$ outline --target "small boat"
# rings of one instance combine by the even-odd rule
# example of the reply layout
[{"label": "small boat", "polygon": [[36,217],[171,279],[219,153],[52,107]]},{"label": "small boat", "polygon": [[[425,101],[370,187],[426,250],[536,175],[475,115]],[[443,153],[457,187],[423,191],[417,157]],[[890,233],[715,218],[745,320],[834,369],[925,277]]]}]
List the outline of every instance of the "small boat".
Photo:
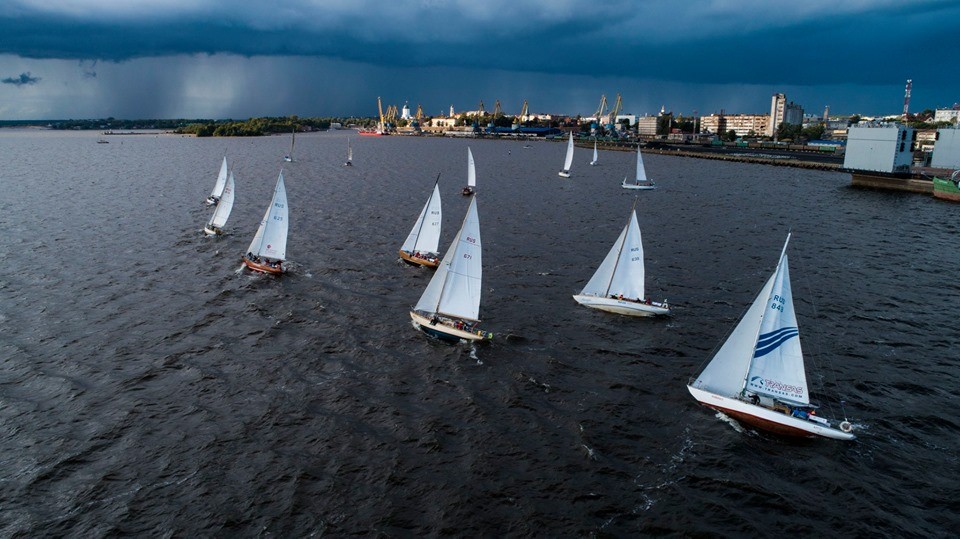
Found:
[{"label": "small boat", "polygon": [[204,228],[204,232],[208,235],[223,235],[223,227],[227,221],[234,205],[235,189],[235,180],[233,172],[231,171],[219,201],[210,220]]},{"label": "small boat", "polygon": [[686,387],[697,401],[740,422],[781,435],[808,438],[822,437],[841,440],[855,439],[852,425],[848,420],[839,421],[821,417],[810,402],[796,315],[794,309],[786,251],[790,238],[788,233],[777,267],[736,327],[697,378]]},{"label": "small boat", "polygon": [[471,150],[468,146],[468,164],[467,185],[463,188],[462,193],[465,197],[475,193],[476,181],[476,174],[474,157]]},{"label": "small boat", "polygon": [[109,141],[106,140],[102,138],[101,138],[96,142],[99,144],[109,144]]},{"label": "small boat", "polygon": [[636,200],[627,222],[620,235],[594,274],[580,293],[572,297],[580,304],[595,309],[631,316],[669,315],[669,306],[666,300],[655,302],[645,298],[645,272],[642,241],[635,210]]},{"label": "small boat", "polygon": [[374,136],[378,137],[383,135],[383,132],[379,129],[358,129],[358,134],[361,136]]},{"label": "small boat", "polygon": [[436,268],[440,262],[438,250],[442,220],[440,192],[438,187],[439,175],[438,175],[434,188],[409,234],[400,249],[399,254],[400,258],[409,264]]},{"label": "small boat", "polygon": [[410,313],[414,327],[435,338],[449,342],[491,340],[494,334],[479,329],[479,309],[482,285],[481,241],[476,196],[473,196],[461,227],[415,307]]},{"label": "small boat", "polygon": [[574,143],[572,130],[569,136],[566,153],[563,169],[557,174],[560,176],[566,178],[570,178],[570,169],[572,165],[573,159]]},{"label": "small boat", "polygon": [[637,152],[636,172],[633,183],[628,183],[627,177],[625,177],[622,183],[622,187],[626,189],[643,190],[655,189],[656,187],[653,181],[647,178],[642,158],[642,154],[638,145]]},{"label": "small boat", "polygon": [[291,134],[291,146],[288,154],[283,157],[286,162],[293,162],[293,152],[295,144],[295,136],[296,128],[294,127]]},{"label": "small boat", "polygon": [[228,176],[228,167],[226,158],[224,156],[220,169],[215,185],[211,193],[205,201],[207,205],[216,205],[219,201],[225,187]]},{"label": "small boat", "polygon": [[960,179],[957,178],[960,173],[960,169],[952,173],[949,179],[937,177],[933,177],[933,193],[934,197],[955,202],[960,202]]},{"label": "small boat", "polygon": [[352,148],[350,139],[349,136],[347,140],[348,144],[348,148],[347,159],[345,163],[344,162],[344,166],[352,166]]},{"label": "small boat", "polygon": [[285,259],[285,254],[288,230],[288,208],[284,182],[283,172],[281,169],[271,202],[267,209],[256,233],[243,260],[244,265],[254,271],[271,274],[283,274],[282,263]]},{"label": "small boat", "polygon": [[592,160],[589,164],[593,166],[597,165],[598,161],[598,156],[597,143],[595,140],[595,143],[593,151],[593,156]]}]

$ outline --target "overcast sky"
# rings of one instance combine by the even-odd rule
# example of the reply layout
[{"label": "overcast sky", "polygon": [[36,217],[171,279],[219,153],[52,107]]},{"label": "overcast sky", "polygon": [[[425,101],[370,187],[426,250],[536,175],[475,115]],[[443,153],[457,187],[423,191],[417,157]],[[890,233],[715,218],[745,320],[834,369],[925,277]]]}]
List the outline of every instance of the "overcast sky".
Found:
[{"label": "overcast sky", "polygon": [[888,114],[902,111],[905,79],[914,79],[911,110],[952,106],[960,97],[957,30],[960,26],[960,2],[953,0],[418,0],[0,0],[0,119],[93,118],[243,118],[266,115],[375,115],[377,95],[387,104],[422,104],[427,114],[475,109],[481,98],[489,111],[498,98],[506,112],[517,112],[525,99],[532,111],[591,115],[604,93],[612,101],[620,92],[626,113],[655,114],[662,107],[684,115],[720,112],[767,113],[772,93],[781,92],[816,115],[828,104],[832,113]]}]

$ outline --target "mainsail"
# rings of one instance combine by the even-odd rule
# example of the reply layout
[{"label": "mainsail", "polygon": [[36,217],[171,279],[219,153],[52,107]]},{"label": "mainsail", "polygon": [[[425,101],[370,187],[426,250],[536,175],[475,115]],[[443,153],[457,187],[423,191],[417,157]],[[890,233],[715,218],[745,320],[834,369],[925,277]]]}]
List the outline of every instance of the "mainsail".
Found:
[{"label": "mainsail", "polygon": [[281,170],[270,206],[267,209],[255,236],[248,249],[254,255],[276,260],[285,260],[285,253],[288,229],[288,213],[287,200],[284,183],[283,171]]},{"label": "mainsail", "polygon": [[593,157],[591,163],[592,164],[596,164],[598,161],[598,156],[597,143],[595,140],[595,143],[593,151]]},{"label": "mainsail", "polygon": [[210,195],[211,198],[217,198],[221,197],[228,177],[228,167],[226,158],[224,156],[215,185]]},{"label": "mainsail", "polygon": [[468,146],[468,164],[467,185],[470,187],[476,187],[476,174],[474,158],[471,150]]},{"label": "mainsail", "polygon": [[571,132],[569,136],[566,154],[563,169],[563,171],[569,171],[571,168],[573,160],[574,144],[573,133]]},{"label": "mainsail", "polygon": [[646,174],[641,152],[638,146],[637,153],[636,173],[635,182],[638,184],[643,183],[648,181]]},{"label": "mainsail", "polygon": [[400,250],[411,253],[418,251],[424,253],[437,253],[440,239],[442,215],[441,210],[441,201],[438,183],[436,183],[433,192],[421,211],[418,218]]},{"label": "mainsail", "polygon": [[641,234],[635,211],[632,210],[628,221],[618,238],[597,270],[580,293],[582,294],[603,297],[610,295],[620,296],[631,299],[644,299],[645,295],[644,285],[645,275]]},{"label": "mainsail", "polygon": [[480,233],[476,197],[471,202],[461,228],[416,306],[416,310],[439,314],[467,320],[478,320],[481,295],[482,269]]},{"label": "mainsail", "polygon": [[224,188],[219,202],[208,224],[213,227],[222,228],[227,221],[234,205],[235,191],[235,180],[233,172],[230,172]]}]

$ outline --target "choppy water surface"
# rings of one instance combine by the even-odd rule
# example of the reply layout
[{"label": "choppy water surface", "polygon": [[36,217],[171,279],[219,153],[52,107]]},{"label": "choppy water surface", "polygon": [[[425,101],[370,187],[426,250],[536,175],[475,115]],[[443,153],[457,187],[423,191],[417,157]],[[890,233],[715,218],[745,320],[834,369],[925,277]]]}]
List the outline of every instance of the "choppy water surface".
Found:
[{"label": "choppy water surface", "polygon": [[[960,525],[958,465],[958,206],[919,195],[853,190],[843,174],[650,155],[644,159],[660,190],[641,193],[637,206],[646,252],[649,295],[670,300],[674,315],[664,320],[631,319],[578,307],[570,296],[588,281],[624,224],[635,195],[618,187],[635,162],[630,153],[601,152],[601,166],[588,167],[589,151],[578,150],[571,180],[559,179],[562,144],[403,138],[353,138],[355,167],[344,168],[347,132],[298,136],[296,162],[282,163],[289,138],[198,139],[164,135],[115,136],[96,145],[97,134],[3,129],[0,145],[0,535],[76,535],[271,536],[344,535],[583,536],[587,535],[946,536]],[[814,396],[837,415],[841,399],[860,436],[854,443],[792,441],[736,429],[693,401],[684,386],[735,324],[771,271],[789,228],[795,233],[788,252]],[[413,330],[408,315],[431,273],[399,264],[396,253],[441,172],[444,250],[463,218],[467,144],[476,156],[484,262],[482,318],[497,338],[487,346],[446,346]],[[289,273],[278,279],[237,270],[283,164],[290,206]],[[208,239],[200,232],[212,209],[203,205],[224,154],[237,174],[237,202],[223,239]]]}]

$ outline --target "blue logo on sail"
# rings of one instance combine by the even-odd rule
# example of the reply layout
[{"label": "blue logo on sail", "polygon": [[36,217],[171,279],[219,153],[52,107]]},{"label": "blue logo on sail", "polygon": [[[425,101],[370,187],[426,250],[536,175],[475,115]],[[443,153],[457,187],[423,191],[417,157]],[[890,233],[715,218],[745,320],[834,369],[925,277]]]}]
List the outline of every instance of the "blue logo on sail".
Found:
[{"label": "blue logo on sail", "polygon": [[768,354],[777,348],[782,344],[788,340],[799,335],[798,327],[785,327],[759,336],[755,351],[754,358],[758,358]]}]

